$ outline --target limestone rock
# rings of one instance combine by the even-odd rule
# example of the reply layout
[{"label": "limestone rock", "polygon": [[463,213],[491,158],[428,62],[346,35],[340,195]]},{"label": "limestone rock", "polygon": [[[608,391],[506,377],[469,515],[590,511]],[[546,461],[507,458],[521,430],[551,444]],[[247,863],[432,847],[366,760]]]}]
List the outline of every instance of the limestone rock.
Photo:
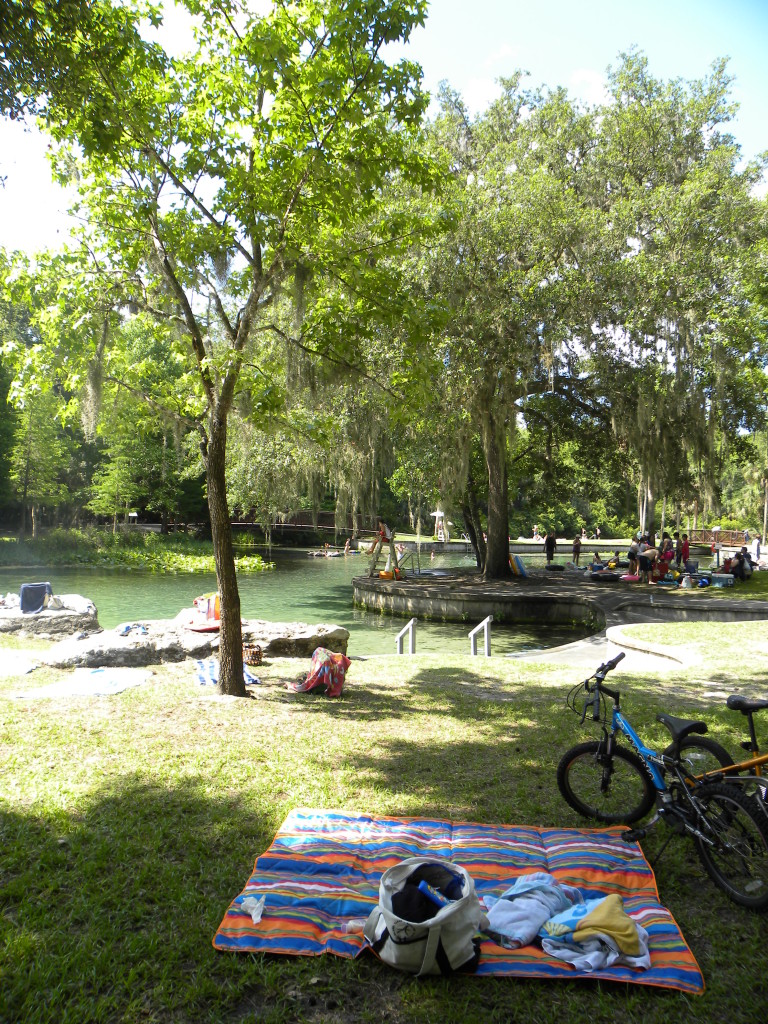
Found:
[{"label": "limestone rock", "polygon": [[[44,663],[56,667],[76,667],[145,666],[169,661],[176,662],[191,658],[206,658],[219,647],[218,632],[199,632],[189,629],[175,620],[143,620],[122,625],[94,636],[77,636],[61,641],[45,655]],[[256,620],[245,620],[242,629],[244,642],[258,643],[266,657],[309,657],[317,647],[324,647],[335,652],[346,653],[349,631],[336,625],[310,625],[302,623],[275,623]]]},{"label": "limestone rock", "polygon": [[349,637],[349,631],[341,626],[329,624],[286,623],[257,620],[244,620],[242,629],[244,641],[260,644],[264,655],[276,657],[311,657],[316,647],[323,647],[333,652],[346,654]]},{"label": "limestone rock", "polygon": [[100,631],[96,606],[88,599],[76,594],[54,595],[54,606],[35,613],[22,613],[18,605],[18,595],[7,595],[4,602],[16,598],[16,603],[0,605],[0,632],[24,632],[28,634],[46,636],[84,633],[89,634]]}]

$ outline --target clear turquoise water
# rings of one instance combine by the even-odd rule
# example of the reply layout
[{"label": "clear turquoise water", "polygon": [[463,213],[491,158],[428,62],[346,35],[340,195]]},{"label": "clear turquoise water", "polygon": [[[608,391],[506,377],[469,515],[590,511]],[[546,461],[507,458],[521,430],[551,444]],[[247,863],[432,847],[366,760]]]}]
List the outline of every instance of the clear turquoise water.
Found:
[{"label": "clear turquoise water", "polygon": [[[339,624],[350,630],[350,654],[395,654],[397,635],[408,620],[363,611],[352,607],[351,579],[366,572],[367,560],[362,556],[315,558],[304,552],[281,552],[273,549],[271,558],[276,564],[275,571],[238,574],[243,618]],[[75,568],[71,569],[0,570],[0,593],[17,592],[21,583],[43,580],[51,581],[54,593],[79,593],[91,599],[98,609],[99,621],[104,628],[113,628],[117,623],[143,618],[172,618],[198,595],[217,589],[214,574],[174,574],[119,570]],[[534,626],[508,627],[492,626],[492,654],[497,655],[540,649],[577,639],[583,633],[546,626],[539,629]],[[463,652],[470,651],[469,631],[476,623],[418,623],[416,633],[416,653]],[[450,555],[423,562],[432,569],[474,565],[472,558]],[[477,646],[482,650],[482,635]]]}]

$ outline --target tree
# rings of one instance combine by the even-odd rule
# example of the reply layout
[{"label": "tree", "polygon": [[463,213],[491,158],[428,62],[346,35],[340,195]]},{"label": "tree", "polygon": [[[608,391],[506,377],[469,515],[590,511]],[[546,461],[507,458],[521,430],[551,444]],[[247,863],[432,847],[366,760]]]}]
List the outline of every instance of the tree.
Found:
[{"label": "tree", "polygon": [[0,112],[14,119],[36,114],[44,115],[53,123],[67,123],[87,152],[107,150],[122,135],[121,109],[115,95],[115,83],[132,81],[137,72],[148,65],[160,70],[160,52],[144,43],[140,33],[143,24],[159,25],[161,3],[150,0],[133,0],[129,3],[114,3],[110,0],[57,0],[53,3],[36,0],[7,0],[0,8]]},{"label": "tree", "polygon": [[51,390],[38,389],[35,393],[27,393],[17,415],[17,427],[15,443],[11,455],[11,477],[21,508],[20,537],[26,536],[29,522],[33,537],[38,537],[41,507],[55,508],[65,502],[69,495],[64,479],[65,468],[72,453],[72,442],[63,432],[60,419],[63,403]]},{"label": "tree", "polygon": [[10,478],[11,452],[13,447],[16,424],[15,410],[9,399],[13,376],[11,364],[5,352],[5,347],[15,332],[13,308],[6,303],[0,301],[0,409],[2,413],[0,417],[0,497],[0,507],[4,506],[10,497]]},{"label": "tree", "polygon": [[[186,10],[198,16],[197,51],[174,59],[135,39],[123,59],[130,64],[132,89],[128,92],[110,70],[85,58],[73,70],[84,83],[98,78],[99,108],[69,122],[52,107],[48,116],[56,138],[86,142],[86,159],[77,169],[93,230],[89,239],[90,273],[121,288],[123,299],[154,315],[165,328],[167,348],[186,370],[187,390],[174,411],[197,431],[206,473],[209,508],[222,606],[220,690],[243,695],[240,608],[232,547],[225,472],[228,418],[239,389],[265,387],[257,369],[247,368],[249,347],[258,333],[280,328],[270,317],[278,297],[291,287],[301,308],[305,281],[341,268],[350,276],[369,254],[349,252],[344,226],[374,202],[386,174],[397,168],[408,175],[422,173],[409,144],[424,109],[416,68],[406,61],[390,67],[381,57],[383,44],[406,36],[425,17],[423,0],[348,0],[279,2],[262,18],[235,1],[210,7],[188,0]],[[315,309],[314,335],[303,335],[303,347],[315,357],[328,358],[345,339],[323,332],[328,301]],[[124,336],[109,330],[106,345],[90,344],[91,353],[108,369],[109,346]],[[99,133],[89,134],[90,116],[101,116]],[[127,366],[124,384],[136,387]],[[61,171],[72,173],[73,157]]]},{"label": "tree", "polygon": [[591,116],[579,113],[561,92],[546,94],[523,91],[519,75],[503,82],[504,94],[485,114],[471,122],[459,97],[445,89],[442,94],[442,110],[432,129],[433,145],[450,155],[455,225],[424,259],[422,279],[430,294],[442,297],[449,319],[435,342],[445,375],[439,386],[451,408],[462,410],[466,418],[460,434],[464,451],[459,463],[466,468],[473,435],[479,435],[485,460],[487,495],[487,550],[482,568],[487,579],[509,575],[508,540],[509,510],[508,473],[508,443],[516,428],[520,402],[529,394],[553,388],[557,362],[567,340],[588,333],[590,302],[585,263],[596,242],[599,223],[586,185],[594,134]]},{"label": "tree", "polygon": [[596,282],[602,293],[612,299],[604,304],[594,334],[589,373],[610,406],[617,435],[635,454],[639,504],[652,527],[654,496],[717,502],[717,489],[728,445],[739,443],[739,433],[762,422],[767,332],[743,284],[755,259],[755,245],[762,234],[758,202],[750,194],[763,169],[757,162],[738,169],[739,149],[724,129],[733,114],[725,61],[716,62],[707,78],[689,83],[660,81],[651,75],[644,55],[626,53],[610,77],[612,97],[602,116],[597,168],[614,240]]}]

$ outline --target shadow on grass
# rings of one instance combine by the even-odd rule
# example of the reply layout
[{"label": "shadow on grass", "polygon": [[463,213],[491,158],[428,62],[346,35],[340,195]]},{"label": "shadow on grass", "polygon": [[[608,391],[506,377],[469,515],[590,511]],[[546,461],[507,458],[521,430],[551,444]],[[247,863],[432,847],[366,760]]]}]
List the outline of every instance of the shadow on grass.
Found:
[{"label": "shadow on grass", "polygon": [[98,792],[82,814],[45,816],[6,810],[0,817],[3,856],[2,881],[3,982],[0,997],[0,1020],[33,1022],[156,1019],[190,1002],[201,1007],[220,998],[216,990],[232,972],[231,962],[212,951],[211,940],[225,909],[249,874],[255,854],[270,843],[274,826],[238,797],[212,798],[194,779],[165,788],[128,776],[107,791]]},{"label": "shadow on grass", "polygon": [[[665,1024],[674,998],[675,1020],[698,1021],[698,1003],[667,992],[649,992],[622,985],[575,984],[517,980],[432,979],[423,983],[385,968],[369,955],[352,962],[328,956],[318,959],[221,954],[212,949],[211,939],[226,909],[251,872],[253,858],[269,846],[275,825],[267,812],[238,796],[211,796],[208,781],[192,778],[164,786],[131,774],[96,793],[78,814],[10,811],[1,814],[2,884],[0,1020],[35,1024],[127,1021],[292,1023],[297,1022],[471,1022],[589,1018],[607,1024],[619,1013],[628,1021]],[[457,774],[477,771],[487,790],[493,772],[481,743],[461,743],[429,751],[434,763],[423,776],[398,744],[391,748],[390,766],[410,788],[421,788],[420,808],[449,808]],[[705,911],[696,898],[695,879],[685,878],[683,894],[692,901],[690,918],[684,924],[709,941],[711,916],[719,901],[708,897]],[[519,803],[499,760],[497,768],[506,796],[501,820],[509,819],[513,807],[531,822],[546,823],[550,810]],[[735,985],[718,1003],[717,1018],[745,1024],[754,1006]],[[752,985],[763,970],[756,958],[744,958],[752,963],[737,969],[743,982]],[[740,941],[760,942],[759,926],[747,919],[739,932]],[[734,927],[746,916],[731,907]],[[528,774],[526,788],[538,789]]]}]

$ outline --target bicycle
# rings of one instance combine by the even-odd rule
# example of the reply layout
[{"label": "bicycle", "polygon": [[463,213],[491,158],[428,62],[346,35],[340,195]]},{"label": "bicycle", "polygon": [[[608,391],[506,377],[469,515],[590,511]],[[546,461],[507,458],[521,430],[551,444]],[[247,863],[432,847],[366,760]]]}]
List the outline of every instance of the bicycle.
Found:
[{"label": "bicycle", "polygon": [[[662,712],[656,718],[669,730],[673,741],[661,754],[645,745],[621,711],[620,691],[605,686],[605,677],[625,657],[622,652],[569,692],[567,704],[584,722],[591,709],[591,719],[601,724],[602,738],[577,745],[564,754],[557,768],[557,785],[565,801],[580,815],[606,823],[634,825],[656,808],[655,816],[645,827],[626,832],[623,836],[628,842],[644,838],[650,828],[662,820],[676,833],[690,836],[708,876],[736,903],[758,912],[768,911],[768,816],[759,809],[755,798],[730,781],[712,781],[707,773],[696,775],[689,765],[697,752],[718,765],[713,771],[735,767],[726,749],[704,735],[708,729],[704,722],[679,718]],[[625,735],[632,747],[619,745],[618,735]],[[609,726],[608,698],[612,701]]]},{"label": "bicycle", "polygon": [[768,765],[768,753],[760,753],[753,714],[758,711],[768,709],[768,699],[755,699],[733,694],[726,699],[726,706],[731,710],[742,713],[747,719],[749,738],[741,743],[741,747],[751,755],[747,758],[734,763],[730,758],[727,763],[722,761],[719,765],[708,763],[700,778],[709,782],[725,782],[741,785],[746,794],[754,797],[760,810],[768,817],[768,775],[763,774],[763,766]]}]

